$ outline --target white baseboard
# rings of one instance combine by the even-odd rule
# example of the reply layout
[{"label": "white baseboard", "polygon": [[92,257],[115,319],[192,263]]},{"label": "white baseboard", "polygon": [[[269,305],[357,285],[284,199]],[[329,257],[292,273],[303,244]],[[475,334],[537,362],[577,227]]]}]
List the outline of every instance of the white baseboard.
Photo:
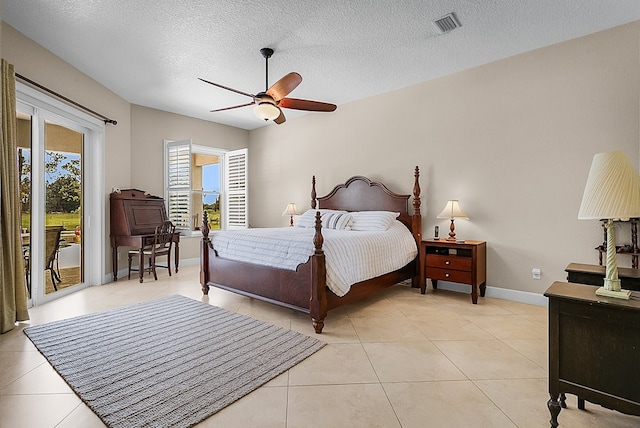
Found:
[{"label": "white baseboard", "polygon": [[[485,296],[495,298],[546,307],[548,304],[548,299],[544,296],[540,294],[509,289],[487,286]],[[461,284],[439,281],[438,284],[439,289],[470,294],[470,286]],[[197,258],[180,260],[180,266],[188,266],[199,265],[201,259]],[[125,268],[118,271],[118,278],[126,278],[129,271]],[[103,284],[113,282],[113,275],[110,273],[104,276]]]},{"label": "white baseboard", "polygon": [[[487,286],[486,289],[485,296],[495,298],[546,307],[548,304],[548,299],[544,296],[540,294],[509,289]],[[442,281],[438,281],[438,289],[440,289],[470,294],[470,286]]]}]

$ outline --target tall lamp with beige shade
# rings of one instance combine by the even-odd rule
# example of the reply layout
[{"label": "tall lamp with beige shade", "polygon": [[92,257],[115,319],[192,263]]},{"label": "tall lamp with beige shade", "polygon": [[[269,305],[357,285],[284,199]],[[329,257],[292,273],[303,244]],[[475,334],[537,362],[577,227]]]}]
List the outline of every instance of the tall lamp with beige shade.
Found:
[{"label": "tall lamp with beige shade", "polygon": [[455,227],[454,223],[454,219],[459,218],[468,220],[469,218],[462,210],[459,204],[459,200],[449,200],[445,207],[442,211],[437,217],[439,219],[451,219],[449,237],[447,240],[454,241],[456,240]]},{"label": "tall lamp with beige shade", "polygon": [[606,255],[606,272],[604,280],[604,286],[596,290],[596,295],[629,299],[631,291],[621,289],[618,273],[614,226],[614,220],[640,217],[640,177],[624,152],[620,151],[595,154],[592,162],[584,192],[578,216],[579,219],[586,219],[607,220],[605,227],[607,232]]}]

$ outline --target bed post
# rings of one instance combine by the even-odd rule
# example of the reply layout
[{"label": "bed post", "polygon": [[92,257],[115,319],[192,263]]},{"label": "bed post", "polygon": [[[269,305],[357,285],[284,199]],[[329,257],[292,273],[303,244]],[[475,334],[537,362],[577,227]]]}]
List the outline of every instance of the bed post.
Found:
[{"label": "bed post", "polygon": [[421,270],[422,266],[421,262],[423,255],[420,254],[422,237],[421,210],[421,202],[420,195],[421,191],[419,183],[419,178],[420,174],[418,165],[417,167],[416,165],[414,174],[415,180],[413,190],[413,204],[414,212],[412,216],[412,230],[418,249],[418,257],[416,261],[416,265],[414,271],[414,275],[412,279],[412,287],[416,288],[421,287],[422,294],[425,294],[424,285],[420,283],[422,276]]},{"label": "bed post", "polygon": [[208,215],[206,210],[203,213],[202,237],[200,249],[200,280],[202,291],[204,295],[208,295],[209,288],[208,284],[209,278],[209,248],[211,245],[209,237]]},{"label": "bed post", "polygon": [[311,282],[311,298],[309,304],[311,318],[314,329],[317,334],[321,333],[324,326],[324,320],[327,314],[326,281],[326,273],[325,256],[322,249],[323,241],[323,237],[321,233],[321,215],[319,211],[316,214],[314,242],[315,251],[312,257]]},{"label": "bed post", "polygon": [[315,176],[316,175],[312,176],[312,181],[311,200],[311,208],[314,209],[316,208],[316,200],[317,196],[316,191],[316,180]]}]

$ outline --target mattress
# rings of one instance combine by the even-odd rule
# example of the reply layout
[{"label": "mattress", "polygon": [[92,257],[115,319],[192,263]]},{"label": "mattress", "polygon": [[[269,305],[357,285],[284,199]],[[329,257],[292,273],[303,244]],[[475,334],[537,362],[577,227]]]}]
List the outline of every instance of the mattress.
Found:
[{"label": "mattress", "polygon": [[[414,260],[418,252],[415,240],[410,232],[403,224],[396,220],[386,231],[363,231],[323,229],[323,247],[326,263],[326,286],[339,297],[345,295],[353,284],[397,270]],[[291,270],[296,270],[297,266],[307,262],[314,251],[313,238],[315,232],[314,228],[290,227],[281,228],[262,228],[213,232],[212,243],[219,257],[255,264]]]}]

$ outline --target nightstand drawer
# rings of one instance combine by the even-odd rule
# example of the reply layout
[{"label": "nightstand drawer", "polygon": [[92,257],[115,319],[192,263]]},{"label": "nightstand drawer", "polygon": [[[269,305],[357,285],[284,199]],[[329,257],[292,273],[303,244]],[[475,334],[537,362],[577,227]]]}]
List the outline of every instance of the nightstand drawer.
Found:
[{"label": "nightstand drawer", "polygon": [[442,268],[451,270],[470,271],[472,270],[472,259],[468,257],[461,257],[446,255],[426,254],[426,267]]},{"label": "nightstand drawer", "polygon": [[459,283],[468,284],[472,284],[472,273],[469,271],[464,271],[448,269],[428,267],[426,273],[426,277],[435,280],[441,280]]}]

